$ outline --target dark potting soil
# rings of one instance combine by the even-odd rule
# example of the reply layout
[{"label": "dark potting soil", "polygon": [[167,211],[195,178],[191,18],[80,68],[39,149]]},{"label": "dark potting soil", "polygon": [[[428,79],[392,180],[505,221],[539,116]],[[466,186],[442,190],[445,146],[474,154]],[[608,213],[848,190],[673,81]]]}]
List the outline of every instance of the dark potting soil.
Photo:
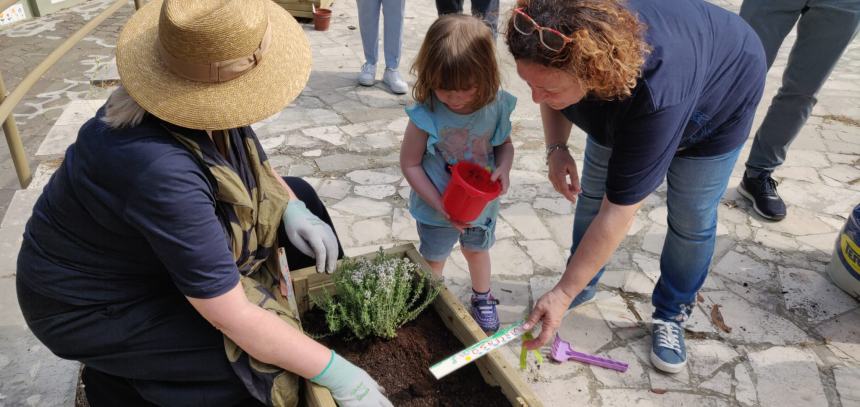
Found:
[{"label": "dark potting soil", "polygon": [[482,168],[466,168],[461,174],[464,180],[470,185],[483,192],[490,193],[494,191],[496,187],[494,182],[492,182],[490,176],[491,174]]},{"label": "dark potting soil", "polygon": [[[464,348],[463,344],[449,331],[434,310],[428,308],[417,318],[398,330],[396,338],[389,340],[378,338],[367,338],[363,340],[346,340],[341,337],[329,336],[319,341],[334,349],[339,354],[365,370],[385,389],[386,395],[395,406],[419,407],[456,406],[510,406],[509,402],[498,387],[492,387],[485,382],[474,362],[454,372],[440,380],[436,380],[429,371],[430,366]],[[302,318],[306,331],[313,333],[327,332],[322,311],[314,308]]]}]

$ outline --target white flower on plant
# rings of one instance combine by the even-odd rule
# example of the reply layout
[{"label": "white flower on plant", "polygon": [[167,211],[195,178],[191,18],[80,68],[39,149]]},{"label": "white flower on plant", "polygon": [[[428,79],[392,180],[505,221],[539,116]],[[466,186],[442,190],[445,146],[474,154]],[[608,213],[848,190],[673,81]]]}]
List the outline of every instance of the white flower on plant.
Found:
[{"label": "white flower on plant", "polygon": [[358,267],[352,271],[351,278],[352,281],[357,284],[362,284],[364,280],[366,273],[365,269],[361,267]]},{"label": "white flower on plant", "polygon": [[406,259],[399,259],[391,258],[384,260],[375,266],[376,286],[387,293],[390,293],[396,285],[397,281],[400,280],[407,282],[411,281],[412,275],[403,272],[410,270],[407,266],[412,264]]}]

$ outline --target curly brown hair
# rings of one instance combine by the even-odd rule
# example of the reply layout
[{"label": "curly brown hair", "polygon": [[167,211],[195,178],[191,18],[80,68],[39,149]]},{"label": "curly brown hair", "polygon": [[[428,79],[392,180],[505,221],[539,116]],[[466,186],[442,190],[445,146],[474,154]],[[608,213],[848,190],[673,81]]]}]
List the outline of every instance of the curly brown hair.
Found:
[{"label": "curly brown hair", "polygon": [[413,91],[413,98],[420,103],[428,103],[433,110],[433,89],[454,90],[467,90],[473,87],[477,87],[476,97],[471,108],[477,109],[486,105],[493,101],[499,89],[501,81],[499,68],[496,60],[494,40],[492,30],[480,20],[472,16],[456,14],[442,15],[430,26],[411,70],[417,78]]},{"label": "curly brown hair", "polygon": [[621,0],[518,0],[517,5],[539,25],[555,29],[574,40],[557,53],[542,46],[538,33],[523,36],[514,26],[514,18],[509,18],[505,37],[513,58],[563,70],[574,75],[584,83],[588,93],[602,99],[619,99],[629,96],[636,84],[650,47],[644,39],[645,25],[631,12],[625,8]]}]

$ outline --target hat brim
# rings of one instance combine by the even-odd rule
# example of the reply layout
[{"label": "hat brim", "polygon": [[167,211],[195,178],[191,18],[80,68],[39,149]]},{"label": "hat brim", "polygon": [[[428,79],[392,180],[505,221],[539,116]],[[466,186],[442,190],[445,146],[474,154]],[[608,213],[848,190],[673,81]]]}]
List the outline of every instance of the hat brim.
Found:
[{"label": "hat brim", "polygon": [[269,117],[281,110],[301,93],[309,78],[311,65],[311,53],[309,43],[301,27],[287,11],[272,1],[264,1],[271,28],[272,39],[270,47],[258,65],[237,78],[222,83],[207,83],[188,80],[171,73],[159,58],[157,46],[158,36],[158,23],[163,0],[153,0],[136,12],[121,31],[117,43],[117,66],[121,81],[131,97],[148,112],[167,122],[191,129],[218,130],[246,126]]}]

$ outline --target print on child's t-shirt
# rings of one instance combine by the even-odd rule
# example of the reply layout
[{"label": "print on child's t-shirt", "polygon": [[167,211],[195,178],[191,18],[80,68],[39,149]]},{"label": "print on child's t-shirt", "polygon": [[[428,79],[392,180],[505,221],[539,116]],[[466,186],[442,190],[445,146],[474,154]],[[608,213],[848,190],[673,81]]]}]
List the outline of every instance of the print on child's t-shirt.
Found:
[{"label": "print on child's t-shirt", "polygon": [[484,167],[492,165],[489,158],[492,151],[489,142],[490,136],[489,132],[484,134],[474,135],[470,134],[469,130],[464,128],[451,128],[447,127],[442,129],[439,136],[440,140],[436,146],[440,151],[448,164],[453,164],[464,160],[473,162]]}]

